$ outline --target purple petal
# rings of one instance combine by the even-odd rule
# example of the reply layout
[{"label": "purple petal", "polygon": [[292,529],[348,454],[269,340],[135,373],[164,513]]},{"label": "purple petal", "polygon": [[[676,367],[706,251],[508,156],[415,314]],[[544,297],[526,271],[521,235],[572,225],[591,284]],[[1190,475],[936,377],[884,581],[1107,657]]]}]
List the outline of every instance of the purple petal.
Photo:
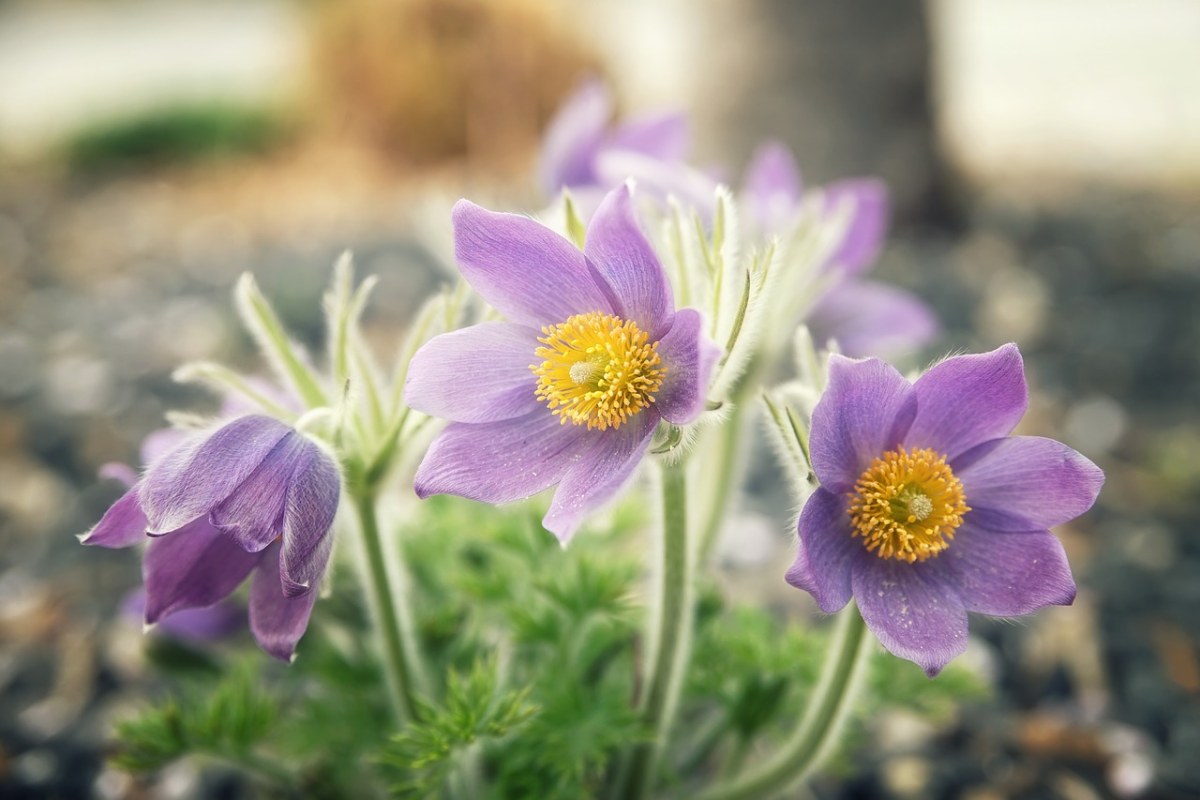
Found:
[{"label": "purple petal", "polygon": [[826,187],[826,206],[831,214],[848,205],[850,209],[850,219],[842,241],[837,250],[831,256],[828,263],[849,275],[860,275],[868,271],[878,256],[886,236],[890,212],[890,204],[886,186],[876,179],[851,179],[836,182]]},{"label": "purple petal", "polygon": [[297,643],[306,631],[318,592],[309,592],[292,598],[285,594],[280,571],[280,545],[274,544],[261,555],[251,586],[249,605],[250,628],[257,642],[264,651],[276,658],[286,662],[292,660]]},{"label": "purple petal", "polygon": [[933,338],[939,328],[936,317],[927,305],[910,292],[874,281],[850,280],[837,286],[823,296],[805,319],[817,342],[837,341],[842,352],[851,357],[877,356],[884,357],[912,352]]},{"label": "purple petal", "polygon": [[98,477],[105,480],[112,480],[121,483],[127,488],[131,487],[138,481],[138,473],[134,468],[127,464],[120,462],[107,462],[99,467],[97,471]]},{"label": "purple petal", "polygon": [[969,519],[958,530],[948,549],[924,564],[930,574],[955,591],[968,611],[997,616],[1020,616],[1049,605],[1070,605],[1075,597],[1076,589],[1063,547],[1057,538],[1046,530],[999,533],[983,529]]},{"label": "purple petal", "polygon": [[[155,632],[166,634],[175,638],[197,643],[205,643],[217,641],[228,636],[244,625],[245,610],[232,600],[224,600],[206,608],[181,609],[162,619],[155,628]],[[146,593],[145,588],[139,588],[127,594],[121,604],[121,615],[132,620],[136,619],[140,626],[145,621]]]},{"label": "purple petal", "polygon": [[854,361],[835,354],[830,356],[828,385],[813,413],[810,440],[813,467],[823,487],[834,493],[848,492],[873,460],[894,447],[903,439],[916,411],[916,396],[911,385],[891,366],[876,359]]},{"label": "purple petal", "polygon": [[291,429],[280,421],[264,416],[253,415],[240,418],[207,435],[194,436],[151,466],[142,482],[139,495],[142,507],[149,521],[151,533],[161,533],[175,530],[212,510],[240,484],[247,479]]},{"label": "purple petal", "polygon": [[820,487],[807,501],[801,513],[798,526],[799,542],[797,559],[788,573],[787,582],[812,594],[823,612],[833,613],[842,608],[851,597],[852,564],[856,556],[872,557],[864,548],[862,542],[854,540],[846,509],[846,500]]},{"label": "purple petal", "polygon": [[615,312],[604,290],[590,274],[583,253],[566,239],[534,220],[519,215],[491,212],[461,199],[453,208],[456,254],[464,278],[491,305],[513,322],[538,328],[562,322],[574,314],[596,311]]},{"label": "purple petal", "polygon": [[606,143],[607,147],[617,150],[625,150],[643,154],[664,161],[681,161],[686,158],[690,145],[690,125],[687,115],[680,113],[660,113],[632,119],[619,125]]},{"label": "purple petal", "polygon": [[543,187],[547,194],[555,194],[563,186],[585,185],[595,183],[595,176],[592,170],[592,161],[605,136],[608,123],[612,113],[612,100],[606,88],[600,81],[593,80],[584,84],[569,98],[550,122],[544,135],[538,172]]},{"label": "purple petal", "polygon": [[509,419],[530,413],[540,405],[535,393],[536,378],[529,367],[538,361],[534,351],[540,346],[532,329],[510,323],[488,322],[437,336],[421,347],[411,360],[405,387],[405,402],[415,410],[457,422],[489,422]]},{"label": "purple petal", "polygon": [[779,233],[786,227],[797,210],[801,199],[803,187],[801,176],[791,151],[780,142],[770,141],[759,146],[752,158],[745,177],[743,187],[744,207],[748,215],[766,233]]},{"label": "purple petal", "polygon": [[696,310],[688,308],[679,311],[675,316],[673,326],[659,343],[658,352],[666,369],[663,383],[655,398],[655,406],[664,419],[675,424],[686,424],[695,420],[704,410],[707,390],[714,366],[722,350],[702,333],[702,317]]},{"label": "purple petal", "polygon": [[651,409],[638,414],[618,428],[600,432],[593,446],[576,460],[565,472],[543,522],[545,528],[555,534],[564,546],[568,543],[578,528],[584,516],[616,495],[628,480],[643,457],[657,425],[659,415]]},{"label": "purple petal", "polygon": [[543,408],[523,417],[494,423],[451,423],[432,444],[418,469],[414,482],[416,493],[422,498],[435,494],[452,494],[489,503],[511,502],[531,496],[558,482],[569,467],[590,447],[597,432],[569,423],[564,424],[547,409]]},{"label": "purple petal", "polygon": [[168,427],[153,431],[145,436],[140,443],[139,454],[143,466],[150,466],[177,448],[184,444],[195,434],[182,428]]},{"label": "purple petal", "polygon": [[597,210],[588,228],[584,252],[590,266],[611,290],[612,300],[618,316],[633,321],[655,341],[670,329],[674,314],[674,305],[670,285],[655,252],[641,230],[635,215],[628,185],[623,185],[607,195]]},{"label": "purple petal", "polygon": [[866,624],[888,651],[897,656],[918,663],[930,677],[934,676],[953,658],[965,651],[967,643],[967,614],[957,593],[947,582],[930,578],[931,562],[913,564],[873,557],[855,560],[852,572],[853,593]]},{"label": "purple petal", "polygon": [[956,475],[963,483],[972,518],[995,530],[1024,531],[1047,528],[1064,523],[1082,514],[1092,506],[1104,481],[1103,472],[1088,459],[1060,442],[1040,437],[1013,436],[984,443],[963,454],[951,465]]},{"label": "purple petal", "polygon": [[146,609],[146,622],[151,625],[170,613],[187,608],[207,607],[219,601],[235,590],[258,561],[260,555],[243,550],[233,538],[222,533],[203,519],[198,519],[170,535],[151,539],[143,560],[142,571],[147,594]]},{"label": "purple petal", "polygon": [[905,446],[931,448],[952,460],[976,445],[1009,435],[1024,414],[1028,397],[1021,356],[1016,346],[1009,344],[988,353],[954,357],[937,364],[917,380],[914,387],[918,403],[917,414],[905,438]]},{"label": "purple petal", "polygon": [[338,470],[331,458],[315,444],[306,441],[308,451],[291,476],[283,522],[283,555],[282,576],[285,593],[292,597],[308,591],[319,584],[324,575],[333,546],[333,537],[330,532],[339,503],[341,488]]},{"label": "purple petal", "polygon": [[130,546],[145,540],[148,522],[138,503],[138,488],[135,486],[119,498],[106,512],[97,525],[80,539],[82,544],[99,546],[109,548],[120,548]]},{"label": "purple petal", "polygon": [[631,151],[603,149],[597,156],[595,163],[596,172],[601,183],[610,186],[619,186],[632,177],[641,189],[662,201],[674,196],[686,206],[690,206],[707,222],[713,218],[716,206],[715,193],[718,182],[704,173],[681,162],[669,162]]},{"label": "purple petal", "polygon": [[305,451],[305,438],[295,431],[289,431],[248,478],[236,487],[231,494],[210,512],[209,521],[234,539],[247,552],[260,552],[280,535],[289,481],[299,459]]}]

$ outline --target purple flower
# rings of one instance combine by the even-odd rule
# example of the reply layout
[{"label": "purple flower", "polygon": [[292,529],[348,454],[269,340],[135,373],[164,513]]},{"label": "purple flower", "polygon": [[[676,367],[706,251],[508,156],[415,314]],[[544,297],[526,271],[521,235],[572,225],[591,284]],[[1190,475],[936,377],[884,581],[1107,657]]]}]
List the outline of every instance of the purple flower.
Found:
[{"label": "purple flower", "polygon": [[1061,543],[1047,529],[1073,519],[1091,507],[1103,482],[1103,473],[1090,461],[1054,439],[1009,435],[1026,410],[1027,392],[1020,352],[1011,344],[985,354],[954,357],[936,365],[912,384],[885,362],[831,357],[828,388],[812,413],[811,458],[820,486],[807,502],[799,519],[799,553],[787,576],[788,583],[811,593],[824,613],[834,613],[854,597],[869,628],[891,653],[918,663],[931,677],[967,646],[967,611],[1011,618],[1052,604],[1067,605],[1074,600],[1075,587]]},{"label": "purple flower", "polygon": [[[889,205],[886,187],[875,179],[846,179],[824,187],[825,209],[828,214],[850,213],[843,238],[822,269],[829,286],[815,304],[805,320],[818,343],[836,339],[843,352],[851,356],[888,355],[910,351],[929,341],[937,333],[937,320],[925,304],[909,292],[864,278],[880,252],[887,232]],[[798,215],[803,191],[801,176],[791,152],[777,141],[763,144],[752,159],[743,182],[742,205],[749,220],[767,235],[785,232]]]},{"label": "purple flower", "polygon": [[[199,644],[218,641],[227,638],[244,625],[245,610],[230,598],[208,607],[183,609],[163,618],[154,630],[176,639]],[[136,620],[140,623],[145,620],[147,597],[144,587],[128,592],[121,604],[121,614],[129,620]]]},{"label": "purple flower", "polygon": [[701,335],[701,316],[693,309],[674,309],[671,287],[656,256],[635,220],[629,188],[623,187],[606,196],[592,220],[583,251],[538,222],[518,215],[493,213],[461,200],[453,211],[457,257],[464,277],[480,295],[507,318],[507,322],[489,322],[438,336],[420,348],[411,363],[404,394],[411,408],[452,421],[430,448],[418,470],[414,484],[419,497],[446,492],[489,503],[514,502],[555,485],[559,486],[543,524],[565,543],[573,535],[584,515],[616,494],[641,459],[661,418],[676,424],[690,423],[703,411],[706,387],[719,349]]},{"label": "purple flower", "polygon": [[614,109],[611,94],[602,82],[593,80],[585,83],[571,96],[551,121],[544,136],[538,172],[542,187],[548,196],[554,196],[564,187],[570,189],[584,216],[588,217],[608,191],[619,186],[630,176],[660,196],[675,195],[703,209],[712,205],[716,182],[684,162],[690,143],[690,131],[687,117],[680,113],[659,113],[634,118],[614,126],[610,124]]},{"label": "purple flower", "polygon": [[288,661],[306,628],[321,578],[324,574],[332,547],[330,531],[340,496],[340,475],[333,459],[307,437],[276,419],[259,415],[242,416],[211,432],[194,434],[151,463],[144,477],[114,504],[82,542],[111,548],[129,546],[150,538],[142,565],[147,597],[145,619],[148,625],[182,609],[209,607],[232,593],[253,570],[249,607],[250,629],[264,651]]}]

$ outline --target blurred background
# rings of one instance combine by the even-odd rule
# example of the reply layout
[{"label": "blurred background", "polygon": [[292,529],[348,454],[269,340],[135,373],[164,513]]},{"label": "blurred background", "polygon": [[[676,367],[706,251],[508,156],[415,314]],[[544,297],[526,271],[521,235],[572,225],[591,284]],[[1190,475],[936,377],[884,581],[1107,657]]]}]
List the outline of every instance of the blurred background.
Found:
[{"label": "blurred background", "polygon": [[[924,355],[1019,342],[1035,395],[1024,431],[1060,437],[1102,465],[1109,480],[1094,511],[1061,531],[1081,583],[1077,604],[1013,623],[975,620],[970,658],[997,688],[938,728],[892,708],[874,717],[854,774],[820,779],[819,798],[1200,797],[1200,357],[1200,5],[1192,0],[850,0],[841,2],[630,0],[0,0],[0,797],[239,797],[236,783],[214,787],[185,765],[145,785],[103,765],[106,730],[150,682],[138,625],[117,612],[123,594],[140,582],[133,553],[85,551],[74,541],[121,491],[96,473],[105,461],[137,462],[137,444],[172,407],[212,408],[212,400],[171,382],[170,371],[185,359],[214,358],[251,370],[256,364],[228,303],[233,278],[251,268],[300,339],[319,346],[318,300],[337,252],[352,247],[362,270],[382,277],[367,324],[385,359],[411,312],[446,277],[440,264],[451,200],[462,195],[529,209],[540,203],[531,175],[541,129],[583,76],[606,76],[624,113],[676,107],[693,114],[696,162],[738,172],[759,140],[774,136],[794,147],[809,183],[871,173],[887,180],[897,209],[893,234],[875,274],[921,293],[944,319],[944,334]],[[729,572],[758,569],[780,583],[784,555],[757,567],[736,521],[724,549]],[[781,607],[811,615],[811,601],[780,589]],[[786,534],[772,527],[772,553],[786,551]]]}]

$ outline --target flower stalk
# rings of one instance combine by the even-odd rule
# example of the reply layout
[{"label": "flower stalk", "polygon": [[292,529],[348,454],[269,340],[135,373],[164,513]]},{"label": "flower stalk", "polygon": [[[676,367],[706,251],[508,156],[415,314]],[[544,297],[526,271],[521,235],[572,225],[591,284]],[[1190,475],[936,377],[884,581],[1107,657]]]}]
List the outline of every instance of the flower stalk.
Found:
[{"label": "flower stalk", "polygon": [[843,727],[851,712],[874,647],[866,626],[856,606],[852,603],[840,613],[828,648],[819,681],[811,697],[799,727],[773,758],[762,767],[701,793],[698,800],[749,800],[776,796],[801,782],[818,768],[840,740]]},{"label": "flower stalk", "polygon": [[662,749],[670,730],[690,655],[694,610],[694,588],[695,554],[688,533],[686,462],[680,461],[672,464],[664,464],[662,471],[663,534],[661,538],[659,596],[651,626],[653,639],[647,683],[639,708],[646,727],[652,734],[652,740],[638,744],[632,755],[619,797],[635,800],[645,797],[651,788]]}]

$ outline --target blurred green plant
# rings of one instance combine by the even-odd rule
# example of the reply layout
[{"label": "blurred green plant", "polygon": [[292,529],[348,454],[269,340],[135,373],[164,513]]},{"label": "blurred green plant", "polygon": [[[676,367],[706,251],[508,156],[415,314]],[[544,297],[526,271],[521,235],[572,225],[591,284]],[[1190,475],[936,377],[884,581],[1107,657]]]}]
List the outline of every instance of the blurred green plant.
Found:
[{"label": "blurred green plant", "polygon": [[117,165],[194,160],[265,152],[284,141],[292,133],[292,127],[285,114],[277,109],[214,102],[163,107],[100,123],[76,134],[63,146],[64,158],[71,169],[89,170]]}]

